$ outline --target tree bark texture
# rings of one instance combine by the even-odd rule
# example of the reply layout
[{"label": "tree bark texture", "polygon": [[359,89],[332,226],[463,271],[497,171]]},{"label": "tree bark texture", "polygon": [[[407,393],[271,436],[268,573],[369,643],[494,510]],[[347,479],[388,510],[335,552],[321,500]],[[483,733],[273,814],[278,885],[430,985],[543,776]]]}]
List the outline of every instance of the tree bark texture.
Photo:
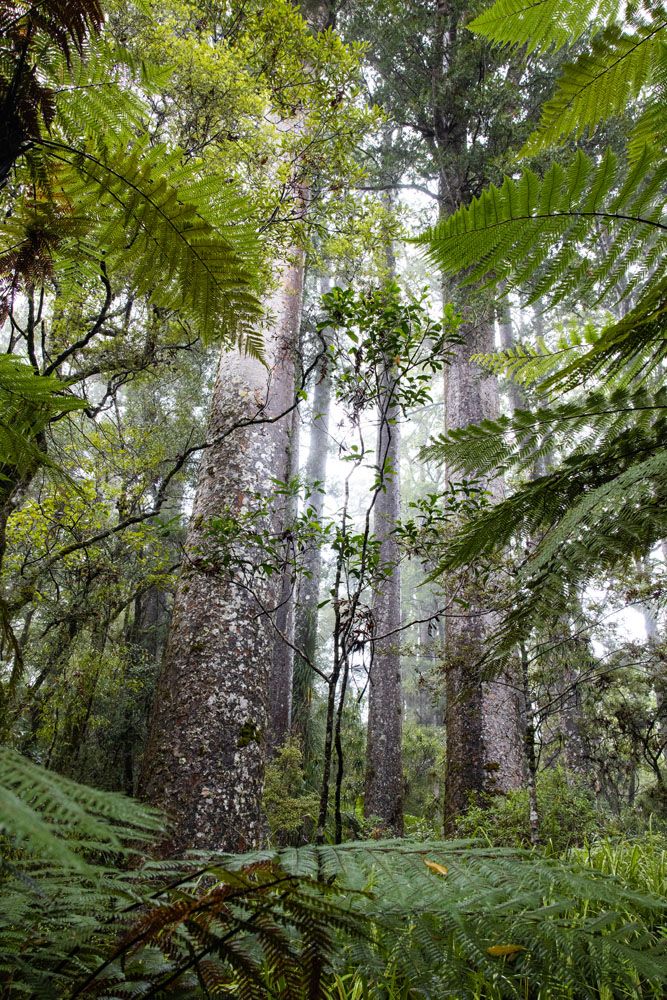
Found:
[{"label": "tree bark texture", "polygon": [[[283,569],[280,594],[275,619],[276,630],[269,688],[269,750],[273,753],[282,746],[290,732],[292,709],[292,692],[294,661],[295,617],[295,582],[293,566],[288,562]],[[283,481],[291,480],[298,475],[300,414],[296,408],[292,412],[283,470],[276,476]],[[295,493],[284,498],[281,513],[285,523],[290,523],[298,512],[298,497]]]},{"label": "tree bark texture", "polygon": [[[305,655],[295,654],[292,695],[292,732],[301,740],[305,760],[309,758],[311,747],[311,712],[314,674],[311,665],[315,663],[317,654],[318,609],[321,578],[321,551],[319,546],[312,546],[308,551],[303,562],[295,615],[295,647]],[[312,420],[305,476],[308,491],[306,501],[313,509],[315,518],[321,522],[324,509],[324,491],[329,443],[329,423],[331,404],[331,376],[327,356],[324,355],[315,375],[312,403]],[[321,294],[330,291],[331,283],[327,277],[321,283]]]},{"label": "tree bark texture", "polygon": [[[154,704],[140,784],[140,795],[171,816],[170,839],[162,848],[174,854],[192,848],[215,850],[242,850],[259,845],[265,833],[261,807],[268,721],[268,691],[276,634],[267,609],[275,609],[280,595],[280,578],[242,580],[238,567],[228,569],[219,564],[217,545],[210,531],[211,519],[224,514],[236,519],[252,507],[254,495],[271,493],[270,479],[283,469],[292,413],[282,416],[294,403],[295,335],[299,328],[303,279],[303,254],[295,252],[279,271],[280,283],[267,308],[272,320],[264,335],[265,364],[237,351],[222,353],[213,395],[207,438],[211,443],[201,461],[181,580],[176,594],[168,644]],[[244,554],[251,567],[258,554],[251,550]]]},{"label": "tree bark texture", "polygon": [[400,633],[388,634],[400,626],[401,617],[399,547],[394,530],[400,518],[400,454],[399,409],[393,402],[394,380],[389,365],[384,369],[377,442],[377,465],[385,486],[376,495],[374,511],[374,533],[380,544],[379,563],[390,574],[379,583],[374,592],[373,613],[375,638],[373,642],[369,682],[369,700],[364,811],[366,816],[377,816],[390,831],[399,837],[403,831],[402,714],[403,710],[400,652]]},{"label": "tree bark texture", "polygon": [[[466,614],[446,620],[446,793],[445,810],[446,824],[450,828],[455,817],[465,810],[471,797],[506,792],[522,786],[524,774],[520,680],[509,669],[494,680],[484,680],[481,665],[489,633],[494,624],[494,617],[486,608],[485,597],[464,572],[452,579],[451,583],[469,604]],[[494,324],[483,315],[463,328],[464,342],[458,347],[445,376],[445,422],[448,431],[499,416],[498,381],[471,361],[472,355],[494,350]],[[504,494],[502,480],[496,479],[487,484],[496,500]]]}]

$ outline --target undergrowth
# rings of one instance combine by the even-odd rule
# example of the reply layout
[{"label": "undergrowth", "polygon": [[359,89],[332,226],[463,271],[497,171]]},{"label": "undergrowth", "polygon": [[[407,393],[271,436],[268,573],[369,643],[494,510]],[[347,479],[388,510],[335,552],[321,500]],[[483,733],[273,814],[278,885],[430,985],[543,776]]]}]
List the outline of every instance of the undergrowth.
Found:
[{"label": "undergrowth", "polygon": [[667,978],[664,932],[665,901],[657,895],[665,869],[664,846],[656,839],[643,843],[591,844],[561,860],[517,849],[491,847],[468,841],[383,841],[264,850],[244,855],[198,855],[185,860],[132,862],[138,833],[146,840],[155,832],[156,815],[123,797],[101,794],[58,778],[9,751],[3,751],[3,849],[0,981],[3,1000],[27,996],[39,998],[208,997],[218,995],[287,1000],[441,998],[567,1000],[663,997]]}]

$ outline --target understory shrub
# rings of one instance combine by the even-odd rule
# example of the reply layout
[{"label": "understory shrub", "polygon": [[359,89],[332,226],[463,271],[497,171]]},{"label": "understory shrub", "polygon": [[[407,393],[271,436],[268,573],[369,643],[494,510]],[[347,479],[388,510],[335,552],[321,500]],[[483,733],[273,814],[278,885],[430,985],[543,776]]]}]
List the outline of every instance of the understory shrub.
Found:
[{"label": "understory shrub", "polygon": [[[540,841],[551,853],[560,854],[572,847],[583,844],[587,838],[592,838],[606,820],[596,805],[593,795],[580,778],[561,768],[540,772],[537,779],[537,791]],[[523,789],[491,797],[486,803],[473,805],[457,822],[457,833],[463,837],[481,838],[494,845],[511,847],[530,846],[529,798],[527,790]]]}]

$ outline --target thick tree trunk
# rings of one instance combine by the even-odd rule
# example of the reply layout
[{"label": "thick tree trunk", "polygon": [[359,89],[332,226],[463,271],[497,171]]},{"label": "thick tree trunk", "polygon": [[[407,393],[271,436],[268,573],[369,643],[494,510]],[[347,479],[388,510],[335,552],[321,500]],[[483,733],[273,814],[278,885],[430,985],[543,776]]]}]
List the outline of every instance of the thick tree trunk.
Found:
[{"label": "thick tree trunk", "polygon": [[[655,603],[648,600],[641,602],[639,609],[642,615],[647,646],[656,658],[656,668],[654,674],[653,686],[656,702],[656,715],[657,731],[664,736],[667,732],[667,673],[665,669],[664,657],[660,652],[661,638]],[[641,579],[645,582],[650,582],[650,566],[646,560],[637,560],[637,568]],[[663,540],[662,545],[663,557],[667,559],[667,544]],[[663,755],[667,750],[667,743],[663,748]]]},{"label": "thick tree trunk", "polygon": [[[140,784],[140,795],[171,815],[171,836],[164,851],[178,852],[191,848],[240,850],[260,844],[264,831],[261,806],[268,720],[268,687],[276,635],[268,612],[277,606],[281,581],[250,579],[250,589],[238,569],[220,566],[217,545],[210,532],[211,519],[228,515],[233,521],[251,508],[254,495],[271,492],[270,478],[282,469],[292,415],[282,416],[294,400],[294,331],[298,330],[302,295],[303,255],[297,252],[281,271],[279,288],[268,306],[274,320],[265,333],[266,367],[254,358],[235,351],[222,354],[212,402],[207,439],[214,443],[202,455],[194,507],[185,547],[184,568],[176,596],[164,666],[158,683]],[[251,567],[258,554],[251,549],[243,554]],[[230,433],[231,428],[246,420],[248,425]]]},{"label": "thick tree trunk", "polygon": [[561,681],[564,692],[560,710],[560,726],[563,742],[563,754],[566,766],[569,770],[581,775],[586,775],[590,772],[589,756],[586,752],[586,747],[583,732],[583,726],[581,696],[578,682],[578,672],[576,668],[566,667]]},{"label": "thick tree trunk", "polygon": [[[280,596],[275,618],[276,631],[269,688],[269,750],[273,753],[284,743],[290,732],[292,709],[292,694],[294,659],[295,621],[295,573],[292,564],[287,562],[283,569]],[[299,469],[299,439],[300,417],[296,407],[292,414],[283,471],[276,477],[287,482],[297,476]],[[287,525],[293,520],[298,510],[298,497],[295,493],[284,498],[281,515]]]},{"label": "thick tree trunk", "polygon": [[[451,828],[454,818],[466,808],[471,797],[505,792],[522,786],[524,774],[520,684],[510,670],[491,681],[483,679],[480,665],[485,652],[487,638],[494,623],[493,616],[487,610],[485,598],[465,574],[461,574],[450,583],[469,604],[466,614],[446,620],[446,720],[447,744],[445,813],[447,826]],[[494,347],[493,323],[483,316],[463,330],[465,341],[457,348],[455,357],[446,370],[445,385],[446,429],[451,430],[497,416],[499,406],[497,380],[472,362],[471,355],[492,351]],[[503,492],[502,480],[496,479],[487,485],[495,497],[500,498]]]},{"label": "thick tree trunk", "polygon": [[379,562],[390,573],[378,586],[374,593],[373,610],[375,639],[373,643],[369,683],[369,703],[364,811],[366,816],[377,816],[393,834],[402,835],[403,826],[402,719],[403,707],[401,683],[400,633],[389,634],[401,625],[399,548],[394,529],[400,517],[400,455],[399,408],[393,404],[394,378],[388,365],[384,372],[377,443],[377,465],[386,487],[377,494],[374,510],[374,533],[380,544]]},{"label": "thick tree trunk", "polygon": [[[318,610],[321,576],[321,551],[319,546],[314,546],[308,550],[303,562],[295,618],[295,647],[305,655],[295,654],[292,709],[292,732],[301,740],[305,761],[309,758],[311,747],[311,711],[314,675],[311,665],[316,662],[317,648]],[[309,491],[306,498],[308,505],[313,508],[315,518],[321,522],[324,508],[324,492],[329,442],[329,422],[331,403],[331,380],[328,360],[325,354],[316,373],[312,402],[312,419],[305,479]],[[321,284],[322,294],[330,290],[331,283],[326,277]]]}]

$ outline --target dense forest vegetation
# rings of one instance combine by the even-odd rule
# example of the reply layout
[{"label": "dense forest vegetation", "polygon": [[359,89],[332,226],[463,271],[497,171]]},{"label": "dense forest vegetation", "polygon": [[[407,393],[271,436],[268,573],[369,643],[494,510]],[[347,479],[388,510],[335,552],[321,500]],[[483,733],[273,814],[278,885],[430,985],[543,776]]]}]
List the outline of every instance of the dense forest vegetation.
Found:
[{"label": "dense forest vegetation", "polygon": [[664,611],[667,588],[667,212],[667,10],[652,0],[129,0],[0,0],[0,998],[92,997],[530,1000],[659,1000],[667,993],[667,642]]}]

